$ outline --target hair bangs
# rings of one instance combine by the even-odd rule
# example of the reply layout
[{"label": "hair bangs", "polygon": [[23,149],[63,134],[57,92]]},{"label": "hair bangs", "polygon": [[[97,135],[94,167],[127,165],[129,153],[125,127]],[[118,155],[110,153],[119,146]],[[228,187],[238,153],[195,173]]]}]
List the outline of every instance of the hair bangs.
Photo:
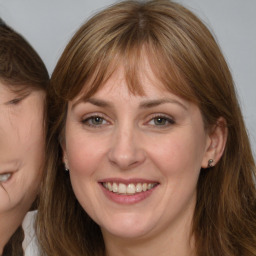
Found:
[{"label": "hair bangs", "polygon": [[124,76],[130,93],[137,95],[145,95],[145,92],[143,88],[142,78],[146,76],[159,86],[159,88],[170,92],[187,100],[198,103],[195,95],[191,87],[184,77],[170,54],[167,53],[164,48],[153,39],[154,38],[149,36],[146,38],[136,37],[130,32],[130,37],[125,37],[119,38],[109,44],[107,49],[98,53],[99,57],[94,59],[94,62],[83,81],[79,86],[79,90],[74,86],[70,86],[75,89],[73,93],[69,91],[69,96],[73,95],[68,100],[78,96],[81,92],[81,97],[86,99],[95,94],[98,90],[102,88],[107,81],[117,69],[122,68],[124,72]]}]

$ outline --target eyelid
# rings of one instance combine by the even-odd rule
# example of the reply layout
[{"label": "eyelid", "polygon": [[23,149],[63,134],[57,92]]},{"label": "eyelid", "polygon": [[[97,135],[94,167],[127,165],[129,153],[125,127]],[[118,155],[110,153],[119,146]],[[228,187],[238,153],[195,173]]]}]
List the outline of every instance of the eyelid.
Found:
[{"label": "eyelid", "polygon": [[105,115],[101,113],[97,112],[91,112],[93,113],[88,113],[84,115],[83,115],[81,119],[83,120],[93,117],[100,117],[105,119]]},{"label": "eyelid", "polygon": [[167,120],[169,123],[169,125],[162,125],[163,126],[161,127],[161,125],[158,126],[156,125],[149,125],[153,127],[154,126],[156,126],[159,128],[162,128],[167,127],[167,126],[172,125],[176,123],[174,118],[172,116],[161,113],[158,113],[150,115],[146,122],[145,123],[147,124],[154,119],[158,118],[162,118]]},{"label": "eyelid", "polygon": [[28,96],[29,96],[30,93],[26,93],[28,94],[23,95],[25,94],[21,95],[18,95],[11,100],[5,103],[7,105],[16,105]]},{"label": "eyelid", "polygon": [[23,98],[16,98],[12,100],[7,102],[7,104],[14,105],[15,105],[20,102]]},{"label": "eyelid", "polygon": [[[100,113],[90,113],[85,115],[81,118],[81,122],[84,126],[85,125],[89,127],[96,128],[101,128],[101,127],[111,123],[110,122],[108,118],[106,118],[106,116],[104,114]],[[107,123],[107,124],[94,125],[92,124],[87,123],[87,121],[93,118],[94,118],[97,117],[104,119]]]}]

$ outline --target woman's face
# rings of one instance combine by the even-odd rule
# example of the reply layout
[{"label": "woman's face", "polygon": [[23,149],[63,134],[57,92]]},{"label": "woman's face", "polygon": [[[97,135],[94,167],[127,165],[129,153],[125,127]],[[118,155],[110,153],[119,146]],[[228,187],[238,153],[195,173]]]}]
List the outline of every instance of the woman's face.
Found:
[{"label": "woman's face", "polygon": [[190,226],[196,199],[196,187],[201,167],[207,165],[208,158],[206,153],[210,143],[210,139],[205,129],[199,107],[165,90],[153,76],[148,77],[149,71],[142,75],[142,82],[145,92],[144,96],[133,95],[128,91],[126,82],[120,67],[100,90],[87,100],[79,100],[82,94],[69,103],[65,129],[64,160],[70,170],[70,176],[74,192],[81,205],[94,221],[99,224],[105,238],[109,235],[118,237],[127,238],[149,237],[158,234],[174,234],[183,231],[187,233]]},{"label": "woman's face", "polygon": [[13,92],[5,85],[0,82],[0,178],[1,182],[0,187],[0,213],[23,212],[28,210],[37,193],[42,172],[42,168],[44,156],[44,129],[43,114],[45,93],[41,91],[35,91],[20,93]]}]

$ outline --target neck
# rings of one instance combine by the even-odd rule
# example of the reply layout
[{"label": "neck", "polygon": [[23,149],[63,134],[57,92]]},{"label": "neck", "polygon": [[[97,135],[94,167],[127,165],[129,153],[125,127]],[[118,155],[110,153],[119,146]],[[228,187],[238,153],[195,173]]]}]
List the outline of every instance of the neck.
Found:
[{"label": "neck", "polygon": [[0,216],[0,255],[2,255],[4,247],[8,242],[11,237],[15,232],[19,226],[20,226],[25,215],[25,213],[22,214],[22,213],[15,211],[11,211],[9,212],[1,213]]}]

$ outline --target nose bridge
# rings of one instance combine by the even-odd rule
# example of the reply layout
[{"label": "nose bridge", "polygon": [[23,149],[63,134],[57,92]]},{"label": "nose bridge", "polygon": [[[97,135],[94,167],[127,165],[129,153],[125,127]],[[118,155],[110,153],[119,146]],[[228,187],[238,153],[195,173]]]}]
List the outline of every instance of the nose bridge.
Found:
[{"label": "nose bridge", "polygon": [[145,160],[145,154],[140,144],[139,136],[139,132],[136,128],[134,124],[130,122],[123,122],[116,126],[112,139],[111,147],[109,153],[109,159],[112,163],[116,165],[121,169],[128,169],[137,166]]}]

